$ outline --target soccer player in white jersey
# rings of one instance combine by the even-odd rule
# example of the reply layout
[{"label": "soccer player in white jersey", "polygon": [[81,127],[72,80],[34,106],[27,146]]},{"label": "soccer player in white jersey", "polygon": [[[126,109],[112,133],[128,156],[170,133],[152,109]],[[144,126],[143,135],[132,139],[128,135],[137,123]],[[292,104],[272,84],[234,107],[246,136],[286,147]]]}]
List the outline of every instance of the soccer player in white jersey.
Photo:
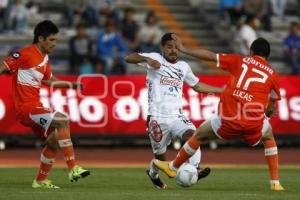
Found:
[{"label": "soccer player in white jersey", "polygon": [[[125,58],[126,62],[137,64],[147,67],[148,108],[147,130],[150,140],[154,156],[156,159],[165,160],[167,147],[173,139],[187,140],[193,135],[196,129],[194,125],[183,115],[182,108],[182,93],[184,81],[187,84],[197,92],[202,93],[219,93],[223,92],[223,88],[214,87],[200,82],[198,78],[195,76],[187,62],[178,59],[178,54],[179,52],[171,36],[173,33],[166,33],[161,39],[161,54],[155,52],[147,53],[132,53]],[[157,168],[151,162],[147,171],[148,175],[155,187],[163,189],[167,187],[167,186],[159,177]],[[200,163],[201,156],[200,147],[196,154],[191,158],[189,162],[198,168]],[[206,168],[201,171],[199,167],[199,178],[205,177],[210,173],[210,169]]]}]

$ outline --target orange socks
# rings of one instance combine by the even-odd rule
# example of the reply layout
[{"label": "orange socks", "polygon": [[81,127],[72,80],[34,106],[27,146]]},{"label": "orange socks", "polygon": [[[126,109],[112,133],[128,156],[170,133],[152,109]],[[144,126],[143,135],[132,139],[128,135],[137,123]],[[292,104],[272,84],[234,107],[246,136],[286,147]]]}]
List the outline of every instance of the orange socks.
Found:
[{"label": "orange socks", "polygon": [[60,148],[64,156],[64,158],[68,167],[69,170],[73,169],[73,168],[75,165],[75,159],[73,146],[72,142],[70,138],[70,131],[69,127],[65,127],[67,128],[60,128],[57,130],[57,134],[58,142]]},{"label": "orange socks", "polygon": [[[59,147],[60,147],[63,154],[69,170],[73,169],[75,165],[75,160],[73,147],[72,142],[70,138],[70,131],[68,127],[66,128],[61,128],[57,130],[57,135]],[[56,152],[50,149],[46,146],[43,150],[41,154],[41,161],[40,168],[37,174],[36,179],[38,181],[42,181],[46,179],[50,171],[55,160],[56,154]]]},{"label": "orange socks", "polygon": [[200,145],[200,140],[199,142],[196,136],[197,135],[193,135],[184,145],[180,150],[175,159],[172,163],[174,168],[178,168],[189,158],[196,152]]},{"label": "orange socks", "polygon": [[271,177],[271,181],[277,181],[279,180],[278,169],[278,152],[276,143],[274,139],[270,139],[265,141],[264,140],[265,156],[267,161],[269,172]]},{"label": "orange socks", "polygon": [[46,146],[43,150],[41,154],[41,162],[39,170],[37,174],[36,179],[38,181],[42,181],[46,179],[50,171],[55,160],[56,154],[56,152],[52,150],[51,150]]}]

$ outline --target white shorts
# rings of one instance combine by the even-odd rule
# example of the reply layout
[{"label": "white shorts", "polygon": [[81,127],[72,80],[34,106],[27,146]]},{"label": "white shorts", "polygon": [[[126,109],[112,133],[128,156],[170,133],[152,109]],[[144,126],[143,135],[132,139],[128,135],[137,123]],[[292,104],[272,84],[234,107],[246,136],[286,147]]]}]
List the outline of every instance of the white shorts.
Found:
[{"label": "white shorts", "polygon": [[160,117],[149,116],[147,121],[147,125],[148,129],[147,130],[150,140],[152,148],[153,153],[157,155],[159,155],[165,153],[169,144],[171,144],[172,140],[180,139],[181,140],[184,133],[188,130],[196,130],[196,127],[187,118],[183,116],[179,116],[170,118],[166,118]]}]

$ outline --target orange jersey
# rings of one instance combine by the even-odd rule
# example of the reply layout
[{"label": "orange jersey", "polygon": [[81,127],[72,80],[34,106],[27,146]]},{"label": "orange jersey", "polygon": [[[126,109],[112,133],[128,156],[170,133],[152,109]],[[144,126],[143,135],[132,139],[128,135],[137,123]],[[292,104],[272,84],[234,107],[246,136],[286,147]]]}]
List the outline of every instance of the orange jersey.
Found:
[{"label": "orange jersey", "polygon": [[217,54],[217,66],[229,72],[230,74],[230,78],[225,90],[221,96],[219,107],[219,114],[224,122],[224,120],[235,126],[241,127],[261,126],[264,118],[264,113],[270,99],[276,100],[280,100],[280,92],[278,76],[274,69],[267,63],[267,61],[258,56],[250,57],[232,54]]},{"label": "orange jersey", "polygon": [[7,57],[3,62],[6,67],[11,73],[13,76],[13,95],[14,105],[17,111],[21,108],[26,105],[33,106],[43,106],[40,102],[39,91],[41,86],[42,80],[48,80],[52,77],[51,68],[48,59],[48,55],[42,55],[42,54],[35,45],[33,45],[20,49]]}]

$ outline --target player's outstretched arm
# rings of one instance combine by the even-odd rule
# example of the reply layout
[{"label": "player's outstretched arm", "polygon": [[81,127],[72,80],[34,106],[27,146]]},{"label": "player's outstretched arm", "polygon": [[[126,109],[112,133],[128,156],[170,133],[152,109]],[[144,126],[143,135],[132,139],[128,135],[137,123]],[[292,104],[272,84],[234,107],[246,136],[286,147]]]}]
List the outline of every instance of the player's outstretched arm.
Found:
[{"label": "player's outstretched arm", "polygon": [[224,87],[216,87],[203,83],[199,82],[193,87],[192,87],[196,92],[203,93],[222,93],[224,91]]},{"label": "player's outstretched arm", "polygon": [[131,63],[136,64],[145,62],[153,68],[155,69],[159,69],[161,65],[161,64],[157,61],[148,57],[142,56],[137,53],[132,53],[125,57],[125,59],[126,63]]},{"label": "player's outstretched arm", "polygon": [[172,34],[172,38],[174,39],[177,49],[183,53],[184,53],[197,58],[204,61],[208,61],[217,62],[217,57],[216,53],[203,49],[189,49],[184,46],[180,38],[180,37],[175,34]]},{"label": "player's outstretched arm", "polygon": [[54,76],[52,76],[50,80],[45,80],[41,81],[44,82],[42,83],[50,87],[59,88],[70,88],[70,87],[74,89],[80,88],[78,89],[83,89],[83,84],[78,82],[73,82],[61,80],[58,79]]}]

